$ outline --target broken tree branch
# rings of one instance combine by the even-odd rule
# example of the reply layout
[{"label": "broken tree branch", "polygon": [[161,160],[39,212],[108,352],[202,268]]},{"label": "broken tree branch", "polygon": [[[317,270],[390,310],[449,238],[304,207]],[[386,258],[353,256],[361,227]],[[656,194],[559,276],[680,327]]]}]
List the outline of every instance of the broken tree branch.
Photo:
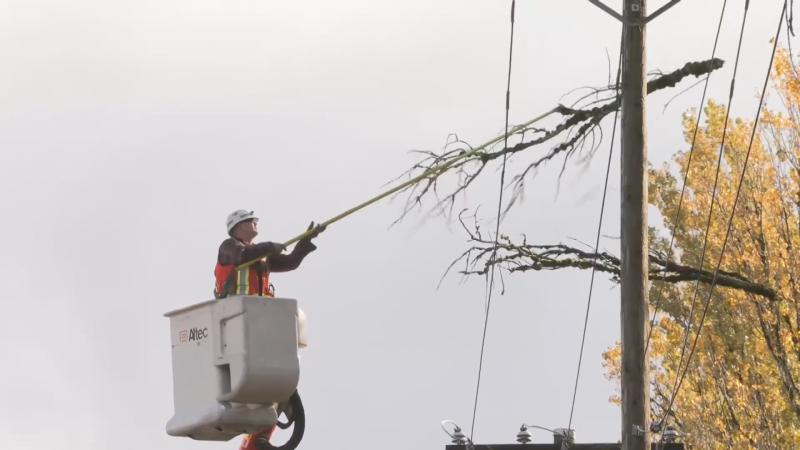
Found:
[{"label": "broken tree branch", "polygon": [[[458,257],[449,267],[445,275],[457,264],[463,262],[465,268],[458,272],[465,276],[478,275],[486,275],[493,265],[510,273],[532,271],[543,271],[570,268],[588,270],[596,266],[596,271],[610,274],[613,281],[618,282],[620,273],[620,262],[619,258],[607,252],[586,251],[562,244],[536,245],[528,244],[524,235],[521,243],[515,243],[505,235],[498,236],[498,254],[494,259],[490,257],[494,248],[494,240],[484,237],[476,226],[474,230],[469,229],[459,214],[459,220],[469,236],[473,246]],[[710,284],[713,278],[713,271],[703,270],[665,260],[663,256],[651,253],[649,257],[649,272],[652,279],[658,279],[666,268],[665,282],[675,283],[700,280],[701,283]],[[766,298],[772,301],[779,300],[779,295],[772,287],[757,283],[740,274],[720,270],[715,281],[717,286],[736,289]]]},{"label": "broken tree branch", "polygon": [[[585,150],[588,141],[592,141],[586,156],[588,160],[595,152],[602,141],[601,121],[620,107],[620,100],[616,94],[619,86],[612,85],[602,88],[596,88],[591,95],[583,96],[577,103],[592,96],[598,97],[587,104],[591,105],[606,102],[602,105],[584,109],[559,105],[553,111],[564,117],[560,123],[550,130],[529,126],[517,128],[509,135],[509,139],[517,139],[517,144],[495,150],[488,148],[468,158],[464,158],[455,162],[445,170],[433,173],[428,177],[397,193],[407,193],[406,207],[394,224],[399,223],[411,211],[417,207],[421,207],[423,198],[432,193],[436,198],[435,206],[427,214],[436,215],[451,212],[458,195],[464,193],[484,170],[489,162],[508,154],[509,159],[528,149],[562,136],[564,140],[530,163],[523,171],[512,178],[514,192],[504,210],[508,211],[523,193],[526,176],[558,155],[564,154],[563,172],[567,162],[574,155]],[[700,78],[724,66],[724,60],[716,59],[687,63],[681,68],[670,73],[657,75],[647,83],[647,94],[673,87],[689,76]],[[453,140],[448,139],[442,154],[424,150],[414,151],[425,157],[400,176],[414,177],[423,172],[447,163],[472,150],[471,146],[457,137]],[[456,172],[456,185],[443,197],[439,196],[439,185],[441,177],[448,172]],[[599,94],[606,92],[614,93],[608,98],[600,99]],[[596,138],[595,133],[600,133],[600,139]]]}]

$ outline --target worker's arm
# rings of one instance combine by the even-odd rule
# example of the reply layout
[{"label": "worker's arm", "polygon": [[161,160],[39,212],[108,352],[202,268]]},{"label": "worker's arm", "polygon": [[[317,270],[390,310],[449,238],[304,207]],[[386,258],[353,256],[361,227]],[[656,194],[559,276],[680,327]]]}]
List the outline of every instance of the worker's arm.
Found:
[{"label": "worker's arm", "polygon": [[221,265],[227,265],[232,264],[237,266],[243,263],[264,257],[271,253],[280,251],[283,247],[281,244],[267,242],[246,246],[241,242],[233,238],[229,238],[222,243],[219,249],[218,259]]},{"label": "worker's arm", "polygon": [[298,241],[291,253],[287,254],[271,254],[268,259],[269,268],[270,272],[286,272],[294,270],[298,268],[306,256],[317,249],[316,245],[311,241],[327,228],[323,225],[318,225],[315,229],[313,221],[307,230],[310,231],[313,227],[315,231],[308,236]]},{"label": "worker's arm", "polygon": [[308,238],[298,241],[291,253],[287,254],[273,254],[268,257],[269,271],[274,273],[291,271],[297,269],[300,265],[305,257],[317,248]]}]

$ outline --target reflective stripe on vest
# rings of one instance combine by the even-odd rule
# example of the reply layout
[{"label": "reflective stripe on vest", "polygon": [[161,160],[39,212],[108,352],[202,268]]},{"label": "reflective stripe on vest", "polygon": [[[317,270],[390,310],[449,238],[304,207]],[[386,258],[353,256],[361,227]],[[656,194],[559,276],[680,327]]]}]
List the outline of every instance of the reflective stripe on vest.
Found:
[{"label": "reflective stripe on vest", "polygon": [[238,270],[237,284],[236,289],[236,295],[245,295],[249,294],[250,282],[250,266],[242,268]]}]

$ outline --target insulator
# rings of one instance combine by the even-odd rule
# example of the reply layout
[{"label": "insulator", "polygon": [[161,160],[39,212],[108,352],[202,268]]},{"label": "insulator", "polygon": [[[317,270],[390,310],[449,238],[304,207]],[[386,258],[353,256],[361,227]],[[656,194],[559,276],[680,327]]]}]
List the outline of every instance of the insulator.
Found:
[{"label": "insulator", "polygon": [[518,443],[525,444],[531,442],[531,440],[532,434],[528,431],[527,431],[526,427],[521,427],[519,432],[518,432],[516,436],[516,440]]},{"label": "insulator", "polygon": [[460,428],[455,428],[453,435],[452,442],[453,444],[462,445],[467,444],[468,440],[467,436],[464,434]]},{"label": "insulator", "polygon": [[662,435],[664,442],[669,443],[673,443],[681,434],[676,430],[674,426],[668,425]]}]

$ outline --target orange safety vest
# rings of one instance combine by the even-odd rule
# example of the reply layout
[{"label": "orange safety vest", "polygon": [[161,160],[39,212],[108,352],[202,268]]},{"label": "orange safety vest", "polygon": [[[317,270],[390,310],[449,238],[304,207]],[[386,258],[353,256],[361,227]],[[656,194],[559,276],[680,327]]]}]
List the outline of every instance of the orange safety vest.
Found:
[{"label": "orange safety vest", "polygon": [[274,288],[269,282],[269,272],[266,264],[266,258],[262,258],[261,262],[236,270],[234,265],[223,265],[217,262],[214,273],[216,281],[214,294],[217,299],[224,298],[230,295],[253,295],[274,297]]}]

